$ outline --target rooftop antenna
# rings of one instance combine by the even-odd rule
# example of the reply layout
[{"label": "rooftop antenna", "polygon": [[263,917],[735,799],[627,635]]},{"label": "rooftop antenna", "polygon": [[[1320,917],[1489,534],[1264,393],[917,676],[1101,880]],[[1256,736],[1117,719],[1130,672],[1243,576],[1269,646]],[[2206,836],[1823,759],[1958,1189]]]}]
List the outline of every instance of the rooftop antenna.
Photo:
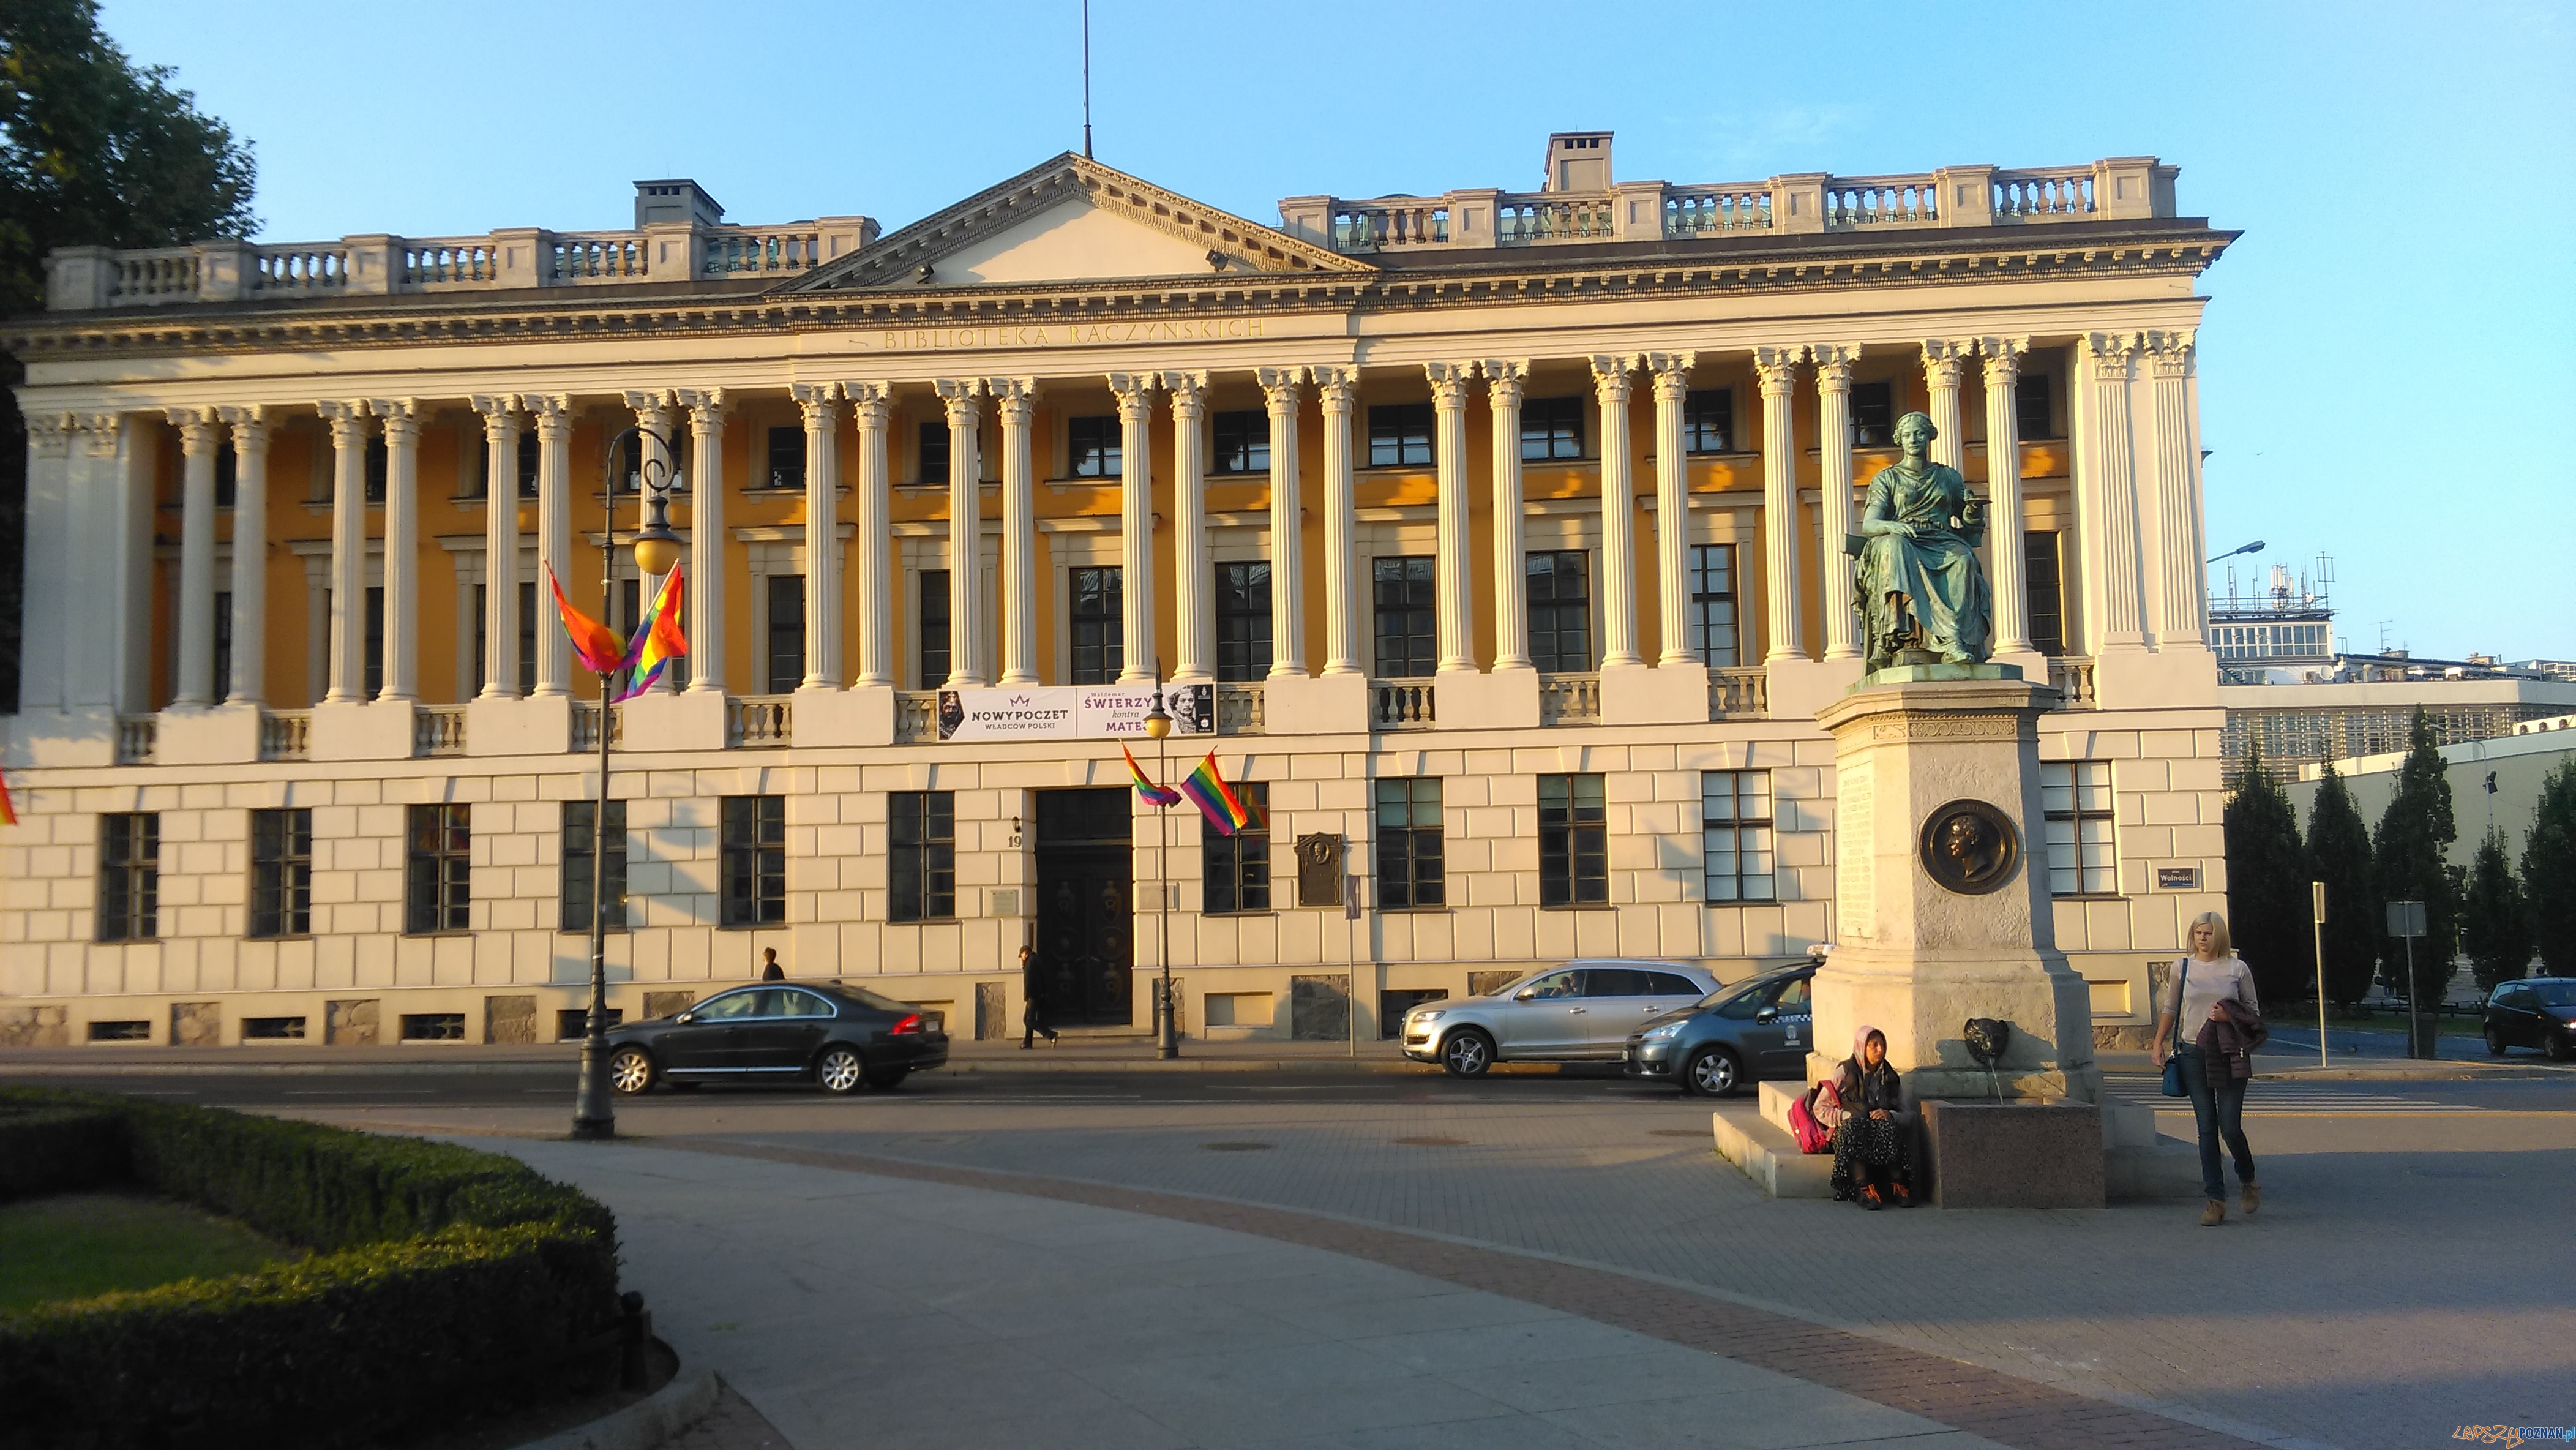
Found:
[{"label": "rooftop antenna", "polygon": [[1093,159],[1091,109],[1089,0],[1083,0],[1081,9],[1082,19],[1084,154],[1086,159]]}]

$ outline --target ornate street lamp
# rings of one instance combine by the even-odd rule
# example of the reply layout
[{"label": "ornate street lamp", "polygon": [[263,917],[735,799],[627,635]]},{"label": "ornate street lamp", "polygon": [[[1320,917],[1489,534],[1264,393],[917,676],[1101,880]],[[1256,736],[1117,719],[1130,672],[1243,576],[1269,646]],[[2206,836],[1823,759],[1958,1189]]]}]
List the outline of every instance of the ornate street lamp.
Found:
[{"label": "ornate street lamp", "polygon": [[[1170,1061],[1178,1056],[1177,1038],[1171,974],[1170,923],[1169,827],[1166,806],[1157,806],[1158,836],[1158,881],[1160,932],[1160,978],[1157,994],[1157,1058]],[[1157,669],[1153,701],[1144,721],[1147,734],[1157,743],[1158,780],[1169,782],[1167,740],[1174,723],[1164,704],[1165,689]]]},{"label": "ornate street lamp", "polygon": [[[599,674],[599,769],[592,830],[592,893],[590,951],[590,992],[572,1137],[588,1141],[615,1137],[615,1125],[608,1065],[605,962],[607,889],[606,837],[610,798],[610,753],[613,734],[612,671]],[[609,441],[603,465],[603,526],[602,535],[603,621],[615,620],[615,463],[620,445],[650,438],[660,447],[644,456],[639,475],[644,524],[631,541],[639,576],[667,575],[682,559],[683,542],[667,522],[668,494],[682,484],[667,457],[673,446],[670,438],[638,426],[624,429]],[[644,606],[639,582],[639,611]]]}]

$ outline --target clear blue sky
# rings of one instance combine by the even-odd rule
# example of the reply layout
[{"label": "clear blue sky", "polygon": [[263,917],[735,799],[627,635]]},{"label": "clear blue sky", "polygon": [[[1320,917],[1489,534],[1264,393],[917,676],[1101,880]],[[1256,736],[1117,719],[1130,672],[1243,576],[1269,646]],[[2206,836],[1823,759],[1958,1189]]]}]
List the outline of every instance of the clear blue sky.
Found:
[{"label": "clear blue sky", "polygon": [[[2202,281],[2212,298],[2201,342],[2211,552],[2264,538],[2264,563],[2335,556],[2340,631],[2352,647],[2408,646],[2420,654],[2576,657],[2576,472],[2563,461],[2576,400],[2576,7],[2539,4],[1786,5],[1490,3],[1157,4],[1093,0],[1094,121],[1101,160],[1257,220],[1274,221],[1279,196],[1535,186],[1548,130],[1615,127],[1621,176],[1694,183],[1815,170],[1858,175],[1973,162],[2037,166],[2148,152],[2180,165],[2181,208],[2246,236]],[[863,212],[893,228],[1081,142],[1078,0],[952,4],[332,4],[106,0],[106,27],[139,60],[176,66],[180,83],[257,145],[265,239],[626,226],[636,177],[694,176],[742,223]]]}]

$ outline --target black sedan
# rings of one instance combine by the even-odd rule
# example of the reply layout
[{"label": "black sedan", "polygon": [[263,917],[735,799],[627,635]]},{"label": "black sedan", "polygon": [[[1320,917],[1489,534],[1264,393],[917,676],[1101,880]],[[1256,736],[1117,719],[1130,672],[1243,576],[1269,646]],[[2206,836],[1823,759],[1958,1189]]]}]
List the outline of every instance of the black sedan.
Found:
[{"label": "black sedan", "polygon": [[812,1080],[834,1095],[854,1092],[862,1084],[884,1091],[898,1086],[910,1072],[945,1065],[949,1043],[939,1017],[857,987],[765,984],[721,992],[678,1014],[618,1027],[609,1033],[611,1083],[618,1094],[646,1093],[658,1080],[684,1086],[717,1081]]},{"label": "black sedan", "polygon": [[2543,977],[2504,982],[2494,989],[2483,1010],[2483,1035],[2490,1055],[2503,1056],[2510,1046],[2540,1047],[2552,1060],[2576,1059],[2576,977]]}]

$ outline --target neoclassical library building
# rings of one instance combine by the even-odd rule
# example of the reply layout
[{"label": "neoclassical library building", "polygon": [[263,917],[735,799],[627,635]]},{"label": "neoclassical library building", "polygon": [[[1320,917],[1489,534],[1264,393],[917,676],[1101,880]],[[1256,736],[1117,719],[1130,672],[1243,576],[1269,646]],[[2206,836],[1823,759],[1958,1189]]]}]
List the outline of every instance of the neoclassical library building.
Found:
[{"label": "neoclassical library building", "polygon": [[[4,756],[18,823],[0,829],[0,1043],[544,1042],[579,1031],[594,891],[605,885],[611,1008],[632,1021],[750,977],[773,946],[791,977],[842,978],[941,1011],[958,1036],[1018,1035],[1025,942],[1060,1027],[1143,1033],[1167,961],[1188,1036],[1379,1037],[1410,1005],[1573,957],[1662,958],[1737,979],[1836,939],[1833,746],[1815,715],[1860,678],[1846,537],[1903,415],[1922,411],[1988,511],[1996,657],[2059,692],[2039,728],[2054,931],[2106,1029],[2145,1022],[2147,966],[2223,896],[2219,679],[2205,624],[2195,282],[2235,236],[2177,211],[2175,169],[2152,158],[1690,185],[1618,180],[1603,132],[1552,135],[1537,190],[1281,200],[1275,222],[1253,221],[1067,153],[891,233],[866,216],[739,226],[692,180],[637,182],[633,229],[57,251],[46,313],[1,321],[30,429],[24,685]],[[657,591],[626,545],[657,506],[682,539],[687,660],[647,694],[608,708],[567,644],[547,581],[623,630]],[[1122,747],[1164,783],[1213,758],[1254,819],[1235,834],[1134,792]],[[602,731],[611,743],[605,849],[593,848]],[[1146,736],[1158,689],[1176,728]]]}]

